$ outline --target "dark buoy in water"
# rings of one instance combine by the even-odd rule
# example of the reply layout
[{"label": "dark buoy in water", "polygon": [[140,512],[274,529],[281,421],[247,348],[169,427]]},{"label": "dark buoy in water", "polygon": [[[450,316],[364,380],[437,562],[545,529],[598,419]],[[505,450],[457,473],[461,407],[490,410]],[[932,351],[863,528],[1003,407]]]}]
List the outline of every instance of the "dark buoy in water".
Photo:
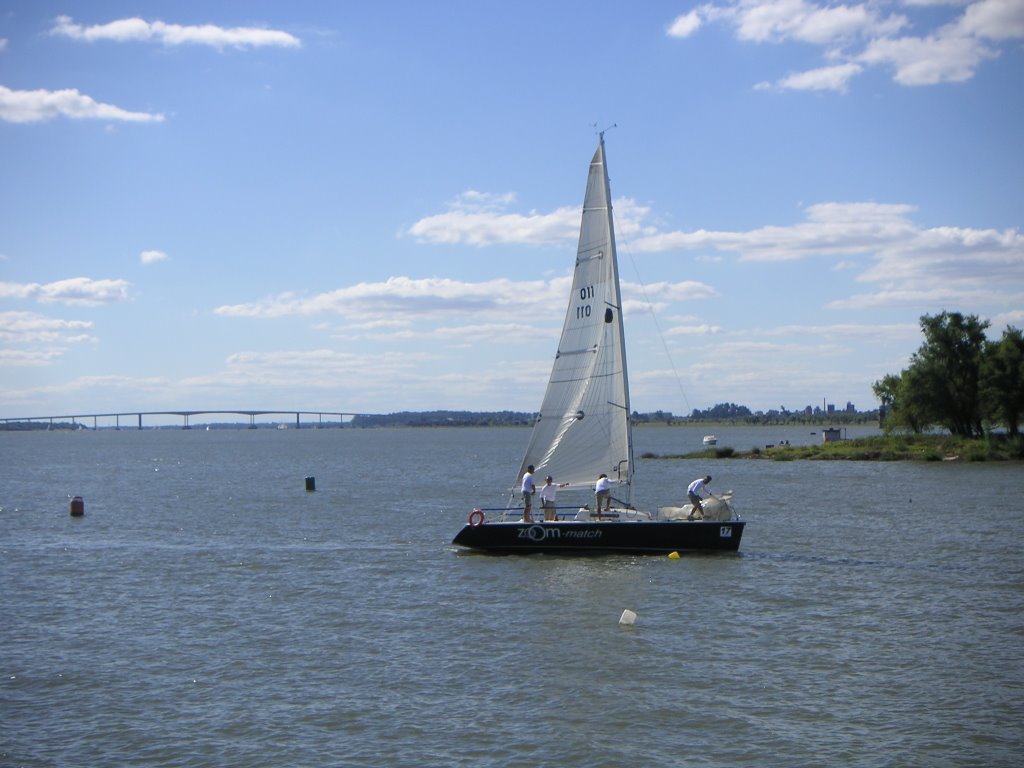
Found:
[{"label": "dark buoy in water", "polygon": [[77,517],[84,516],[84,499],[80,496],[75,496],[70,500],[69,507],[70,516]]},{"label": "dark buoy in water", "polygon": [[315,478],[312,476],[307,476],[305,479],[305,489],[307,492],[311,492],[315,491]]}]

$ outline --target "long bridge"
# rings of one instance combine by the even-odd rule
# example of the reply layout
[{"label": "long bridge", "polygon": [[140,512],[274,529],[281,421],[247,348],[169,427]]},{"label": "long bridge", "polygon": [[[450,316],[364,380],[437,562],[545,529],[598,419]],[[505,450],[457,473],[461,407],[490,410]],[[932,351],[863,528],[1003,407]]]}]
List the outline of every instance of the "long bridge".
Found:
[{"label": "long bridge", "polygon": [[306,425],[310,427],[324,426],[323,417],[337,417],[336,425],[341,426],[345,418],[366,415],[357,413],[297,410],[181,410],[159,411],[132,411],[116,413],[73,414],[54,416],[39,416],[12,418],[0,418],[3,425],[2,429],[11,429],[13,425],[40,422],[46,422],[50,424],[71,422],[73,428],[84,428],[87,421],[91,419],[93,429],[99,428],[99,419],[114,419],[113,429],[121,429],[121,418],[136,419],[137,429],[143,429],[143,417],[175,416],[183,418],[182,429],[191,429],[190,418],[199,415],[228,415],[247,416],[249,420],[249,429],[257,429],[256,418],[260,416],[281,415],[295,416],[295,428],[302,428],[301,416],[316,417],[316,423]]}]

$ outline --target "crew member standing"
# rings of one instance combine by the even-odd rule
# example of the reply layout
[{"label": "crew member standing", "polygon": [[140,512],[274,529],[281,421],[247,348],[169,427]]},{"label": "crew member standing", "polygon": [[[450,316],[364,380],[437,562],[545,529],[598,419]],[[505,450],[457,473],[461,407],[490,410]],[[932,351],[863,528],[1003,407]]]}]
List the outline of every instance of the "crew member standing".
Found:
[{"label": "crew member standing", "polygon": [[557,516],[556,511],[556,496],[558,487],[564,487],[568,484],[554,484],[552,476],[547,475],[545,484],[541,489],[539,493],[545,521],[555,521]]},{"label": "crew member standing", "polygon": [[690,483],[687,489],[687,495],[693,507],[691,518],[695,513],[699,513],[701,518],[703,518],[703,510],[700,493],[712,480],[712,476],[708,475],[702,478],[699,478]]},{"label": "crew member standing", "polygon": [[534,465],[529,465],[526,472],[523,477],[521,489],[524,502],[524,522],[532,522],[532,498],[536,490],[535,482],[533,477]]},{"label": "crew member standing", "polygon": [[596,519],[601,520],[602,505],[606,511],[610,512],[611,496],[610,489],[612,484],[605,473],[601,473],[595,483]]}]

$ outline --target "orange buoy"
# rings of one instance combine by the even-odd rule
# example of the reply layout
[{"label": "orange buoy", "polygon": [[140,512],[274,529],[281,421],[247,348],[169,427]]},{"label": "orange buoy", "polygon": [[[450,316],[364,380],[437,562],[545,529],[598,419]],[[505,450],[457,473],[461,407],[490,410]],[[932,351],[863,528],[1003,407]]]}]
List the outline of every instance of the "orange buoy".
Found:
[{"label": "orange buoy", "polygon": [[69,506],[70,516],[84,516],[84,499],[80,496],[75,496],[70,501]]}]

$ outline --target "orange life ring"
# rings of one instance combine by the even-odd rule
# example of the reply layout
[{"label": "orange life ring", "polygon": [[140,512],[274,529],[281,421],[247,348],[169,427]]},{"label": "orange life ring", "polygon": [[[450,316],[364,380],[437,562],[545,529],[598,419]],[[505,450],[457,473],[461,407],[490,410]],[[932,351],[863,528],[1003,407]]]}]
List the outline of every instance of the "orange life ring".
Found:
[{"label": "orange life ring", "polygon": [[468,522],[471,527],[476,527],[483,523],[485,515],[481,509],[475,509],[469,514]]}]

